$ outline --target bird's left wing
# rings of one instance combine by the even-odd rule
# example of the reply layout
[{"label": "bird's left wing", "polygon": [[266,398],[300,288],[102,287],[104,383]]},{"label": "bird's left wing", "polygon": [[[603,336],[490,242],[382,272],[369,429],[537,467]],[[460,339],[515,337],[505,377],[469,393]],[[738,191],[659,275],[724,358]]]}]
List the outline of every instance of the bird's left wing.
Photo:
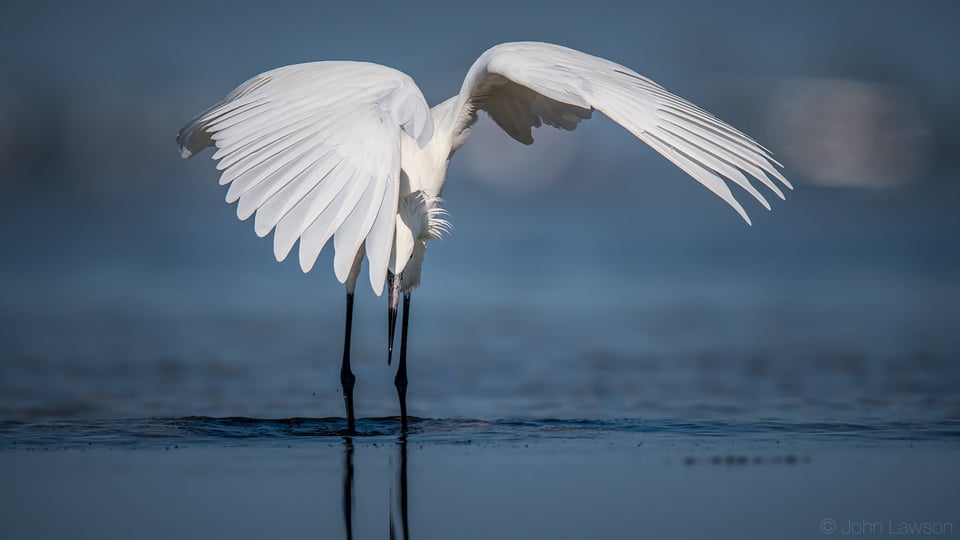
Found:
[{"label": "bird's left wing", "polygon": [[312,268],[323,246],[333,237],[335,275],[344,283],[360,248],[365,243],[371,286],[378,295],[382,290],[393,242],[401,165],[401,129],[422,146],[432,137],[433,124],[428,105],[413,80],[399,71],[379,65],[356,62],[319,62],[282,67],[257,76],[238,87],[221,102],[194,118],[177,135],[184,158],[215,144],[218,170],[222,170],[221,185],[230,184],[226,197],[228,203],[239,201],[236,214],[243,221],[255,213],[255,232],[263,237],[275,228],[274,250],[277,260],[283,260],[300,239],[300,265],[305,273]]},{"label": "bird's left wing", "polygon": [[617,63],[558,45],[534,42],[500,44],[485,52],[471,67],[453,104],[454,123],[453,132],[455,147],[462,143],[479,110],[484,109],[498,125],[520,143],[533,143],[531,128],[544,124],[570,130],[597,109],[631,132],[728,203],[750,224],[749,218],[726,184],[726,178],[741,186],[769,210],[770,205],[742,172],[747,172],[783,199],[783,193],[771,177],[791,189],[790,184],[777,169],[778,164],[768,151],[748,136],[687,101],[670,93],[652,81]]}]

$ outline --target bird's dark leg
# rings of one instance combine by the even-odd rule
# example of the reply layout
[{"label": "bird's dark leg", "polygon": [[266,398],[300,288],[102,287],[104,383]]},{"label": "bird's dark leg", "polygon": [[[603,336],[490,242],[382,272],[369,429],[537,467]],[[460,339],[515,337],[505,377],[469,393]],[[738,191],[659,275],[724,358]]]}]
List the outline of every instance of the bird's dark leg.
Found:
[{"label": "bird's dark leg", "polygon": [[354,294],[349,291],[346,296],[346,314],[345,333],[342,364],[340,374],[341,382],[346,409],[348,428],[349,433],[355,433],[355,420],[353,400],[353,391],[355,383],[355,375],[352,373],[350,365],[350,347]]},{"label": "bird's dark leg", "polygon": [[410,293],[408,292],[403,295],[403,307],[401,337],[400,354],[397,372],[394,382],[396,387],[399,399],[402,432],[406,434],[408,426],[406,407],[406,392],[408,383],[406,365],[406,351],[410,304]]}]

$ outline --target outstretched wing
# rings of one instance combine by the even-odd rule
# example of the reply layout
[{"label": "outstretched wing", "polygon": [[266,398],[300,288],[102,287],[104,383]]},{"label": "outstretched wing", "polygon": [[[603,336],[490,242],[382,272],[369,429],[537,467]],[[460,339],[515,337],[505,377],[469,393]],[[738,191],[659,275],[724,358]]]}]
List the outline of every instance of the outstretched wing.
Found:
[{"label": "outstretched wing", "polygon": [[277,260],[283,260],[300,239],[299,261],[304,273],[312,268],[323,246],[333,237],[335,275],[344,283],[360,248],[365,243],[371,285],[378,295],[382,291],[393,241],[401,164],[401,129],[417,141],[421,148],[432,136],[433,124],[428,105],[414,82],[405,74],[384,66],[355,62],[318,62],[282,67],[257,76],[241,85],[222,101],[193,119],[177,135],[183,157],[188,157],[213,144],[216,148],[217,169],[223,171],[219,184],[230,186],[226,196],[227,203],[238,202],[237,215],[243,221],[255,213],[255,232],[262,237],[275,229],[274,250]]},{"label": "outstretched wing", "polygon": [[533,143],[531,128],[544,124],[570,130],[597,109],[628,130],[731,205],[750,224],[749,218],[724,181],[724,177],[741,186],[769,210],[771,206],[742,172],[747,172],[783,199],[784,195],[772,178],[793,189],[777,168],[780,164],[773,159],[771,153],[752,139],[709,113],[667,91],[652,81],[617,63],[557,45],[534,42],[503,43],[486,51],[469,70],[453,109],[457,116],[453,131],[456,144],[461,144],[479,109],[485,110],[498,125],[520,143]]}]

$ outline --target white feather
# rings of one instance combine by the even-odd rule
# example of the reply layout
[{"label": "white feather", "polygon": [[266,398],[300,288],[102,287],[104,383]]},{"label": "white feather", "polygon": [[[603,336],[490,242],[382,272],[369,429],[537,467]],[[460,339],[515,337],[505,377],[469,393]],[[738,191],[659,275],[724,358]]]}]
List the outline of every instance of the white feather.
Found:
[{"label": "white feather", "polygon": [[544,43],[524,42],[498,45],[485,52],[471,67],[458,95],[452,139],[462,141],[466,132],[476,119],[476,110],[483,109],[514,138],[528,144],[533,141],[529,129],[544,123],[568,129],[574,128],[583,110],[599,110],[649,145],[728,203],[750,224],[749,217],[733,196],[723,179],[725,177],[742,187],[769,210],[769,203],[741,171],[748,173],[783,199],[783,192],[767,177],[767,173],[789,188],[790,184],[777,170],[769,152],[749,137],[692,104],[670,93],[652,81],[619,64],[564,47]]},{"label": "white feather", "polygon": [[369,261],[370,284],[378,295],[382,291],[388,266],[416,277],[403,282],[418,284],[425,244],[449,227],[438,204],[450,157],[464,142],[481,109],[513,138],[528,145],[533,142],[532,129],[543,125],[572,130],[597,109],[650,146],[733,207],[748,224],[749,217],[728,187],[727,180],[739,185],[769,210],[771,204],[749,179],[754,178],[782,199],[784,195],[777,183],[792,189],[768,150],[743,133],[628,68],[608,60],[560,46],[537,42],[506,43],[489,49],[470,67],[458,95],[430,109],[412,79],[391,68],[359,62],[321,62],[281,67],[252,78],[185,126],[177,137],[185,158],[212,144],[218,146],[215,155],[228,202],[238,202],[237,213],[241,220],[256,214],[255,232],[262,237],[274,230],[274,255],[282,261],[299,240],[299,262],[304,272],[310,271],[324,246],[333,237],[335,274],[352,289],[364,250]]},{"label": "white feather", "polygon": [[[237,214],[241,220],[256,214],[255,232],[262,237],[275,229],[275,255],[282,260],[305,231],[316,231],[301,241],[301,265],[308,270],[330,236],[335,236],[337,278],[345,282],[360,247],[369,240],[366,252],[371,269],[385,269],[389,255],[392,226],[384,216],[383,208],[396,208],[398,191],[387,187],[400,173],[400,133],[405,132],[423,144],[432,137],[433,127],[429,108],[418,88],[408,76],[391,68],[359,62],[319,62],[284,67],[258,75],[237,88],[222,102],[198,116],[180,131],[179,139],[184,157],[215,143],[222,184],[231,184],[226,196],[228,202],[238,201]],[[378,293],[382,289],[383,277],[371,274],[371,281]]]}]

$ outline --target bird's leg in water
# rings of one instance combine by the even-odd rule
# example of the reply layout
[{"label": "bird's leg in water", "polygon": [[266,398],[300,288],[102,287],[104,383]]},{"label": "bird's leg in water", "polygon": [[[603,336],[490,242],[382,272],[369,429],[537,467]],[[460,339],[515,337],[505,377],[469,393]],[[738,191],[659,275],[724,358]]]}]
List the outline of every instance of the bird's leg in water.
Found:
[{"label": "bird's leg in water", "polygon": [[353,391],[355,383],[355,376],[350,367],[350,346],[352,322],[353,303],[354,297],[353,293],[348,292],[346,296],[346,315],[345,334],[342,365],[341,367],[340,376],[347,417],[348,426],[348,430],[351,434],[355,433],[355,419],[353,401]]},{"label": "bird's leg in water", "polygon": [[408,383],[406,365],[406,354],[410,301],[410,293],[408,292],[403,295],[403,307],[401,335],[400,354],[397,372],[394,382],[399,398],[402,433],[407,433],[406,391]]}]

